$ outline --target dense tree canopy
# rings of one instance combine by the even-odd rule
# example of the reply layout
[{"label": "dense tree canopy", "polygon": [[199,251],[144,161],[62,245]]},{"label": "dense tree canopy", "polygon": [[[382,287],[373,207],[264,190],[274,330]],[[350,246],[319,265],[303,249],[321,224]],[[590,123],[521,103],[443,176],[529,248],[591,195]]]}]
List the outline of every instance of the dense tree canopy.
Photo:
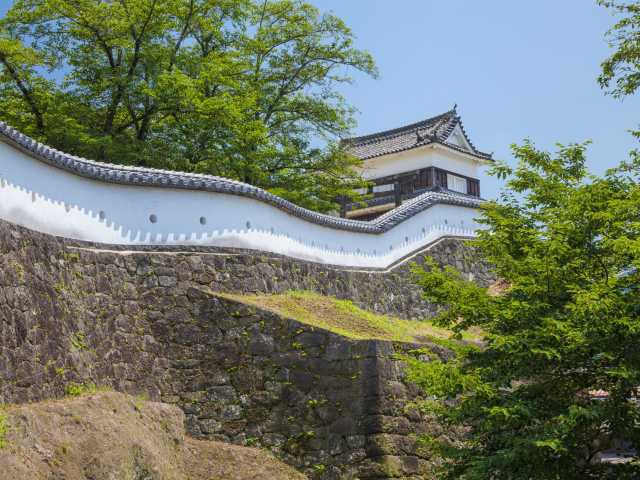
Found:
[{"label": "dense tree canopy", "polygon": [[234,178],[270,189],[308,207],[329,210],[337,195],[350,195],[362,183],[354,168],[358,161],[342,152],[335,140],[352,128],[352,111],[335,89],[336,84],[350,81],[349,70],[377,74],[371,55],[354,48],[352,32],[337,16],[319,13],[313,6],[299,0],[15,0],[6,17],[0,21],[0,118],[40,140],[68,152],[103,161],[200,172]]},{"label": "dense tree canopy", "polygon": [[[465,279],[453,268],[440,269],[433,263],[428,271],[416,271],[427,298],[445,307],[436,321],[457,331],[475,327],[484,330],[486,346],[459,354],[456,361],[445,364],[439,361],[414,365],[414,375],[438,401],[427,405],[449,425],[464,425],[472,427],[468,440],[459,444],[422,439],[446,457],[450,479],[567,479],[640,478],[640,461],[613,468],[597,462],[598,454],[623,442],[640,449],[640,411],[637,394],[640,383],[640,156],[634,153],[631,160],[601,177],[587,176],[583,144],[560,148],[556,156],[537,150],[530,142],[513,149],[519,163],[515,169],[499,164],[494,171],[508,180],[500,199],[482,206],[482,221],[488,229],[481,231],[475,246],[493,267],[502,287],[499,294]],[[452,409],[448,399],[457,398],[457,405]]]},{"label": "dense tree canopy", "polygon": [[[409,374],[433,399],[422,405],[455,431],[463,426],[467,434],[457,438],[421,438],[425,447],[444,457],[443,478],[475,480],[550,479],[640,479],[640,310],[640,151],[631,151],[629,159],[600,177],[589,175],[585,167],[585,145],[560,146],[555,156],[535,148],[531,141],[512,148],[518,166],[496,165],[491,173],[507,180],[500,199],[483,204],[481,222],[486,226],[474,244],[478,251],[494,268],[499,288],[484,288],[462,277],[455,269],[435,266],[414,270],[426,298],[444,307],[435,321],[458,332],[474,327],[483,330],[486,344],[479,348],[457,346],[457,357],[447,363],[435,358],[427,364],[408,357]],[[598,1],[622,17],[608,33],[615,52],[603,62],[599,83],[617,98],[633,94],[640,88],[640,2]],[[614,465],[598,461],[602,453],[614,448],[632,454],[628,461]]]}]

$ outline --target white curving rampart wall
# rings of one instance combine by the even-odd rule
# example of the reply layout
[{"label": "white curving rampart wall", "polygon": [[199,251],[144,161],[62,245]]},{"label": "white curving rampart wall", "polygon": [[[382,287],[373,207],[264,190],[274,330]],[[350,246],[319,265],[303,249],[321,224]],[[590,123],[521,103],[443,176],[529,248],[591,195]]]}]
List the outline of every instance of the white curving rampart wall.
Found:
[{"label": "white curving rampart wall", "polygon": [[[477,226],[474,219],[478,214],[477,209],[441,204],[432,206],[381,234],[358,233],[319,225],[291,215],[273,206],[251,198],[228,194],[165,188],[121,185],[91,180],[48,165],[7,144],[0,142],[0,218],[41,232],[87,241],[115,244],[180,245],[200,245],[245,248],[281,254],[302,259],[350,267],[384,268],[444,236],[473,236]],[[157,222],[151,223],[152,214]]]}]

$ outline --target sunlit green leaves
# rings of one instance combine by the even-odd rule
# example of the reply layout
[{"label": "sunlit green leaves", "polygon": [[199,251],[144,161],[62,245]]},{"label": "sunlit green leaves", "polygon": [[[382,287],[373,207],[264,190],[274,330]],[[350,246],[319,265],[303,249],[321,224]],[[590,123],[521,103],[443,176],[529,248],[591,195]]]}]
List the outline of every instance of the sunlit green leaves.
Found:
[{"label": "sunlit green leaves", "polygon": [[479,287],[451,269],[427,262],[426,271],[415,271],[426,298],[443,306],[438,321],[455,328],[479,327],[486,333],[484,350],[462,355],[442,366],[435,364],[425,368],[432,386],[422,382],[426,392],[449,404],[456,397],[457,407],[439,410],[442,421],[471,427],[471,434],[463,444],[450,443],[440,451],[446,453],[449,478],[482,479],[534,478],[539,479],[628,478],[640,474],[637,462],[611,469],[594,461],[598,453],[625,439],[637,448],[640,443],[639,410],[634,400],[640,379],[640,305],[639,192],[640,166],[635,157],[601,177],[589,176],[585,168],[585,145],[560,146],[555,154],[538,151],[531,142],[513,148],[519,164],[514,169],[500,167],[494,172],[506,178],[506,190],[497,201],[482,206],[482,221],[488,229],[480,233],[474,247],[493,267],[502,287],[495,292]]},{"label": "sunlit green leaves", "polygon": [[357,172],[358,161],[339,150],[337,141],[353,127],[353,111],[335,89],[337,83],[350,82],[349,71],[377,74],[370,54],[354,48],[352,32],[340,19],[299,0],[127,0],[111,2],[56,0],[16,0],[1,25],[4,33],[0,38],[0,117],[20,129],[60,149],[99,160],[207,173],[242,180],[271,190],[302,205],[325,211],[335,209],[337,196],[354,197],[354,189],[364,185]]},{"label": "sunlit green leaves", "polygon": [[640,2],[635,1],[627,2],[621,2],[609,0],[598,0],[599,4],[610,9],[615,13],[622,16],[614,26],[609,30],[608,35],[610,46],[615,49],[614,53],[602,63],[602,72],[598,79],[602,87],[608,89],[611,94],[617,97],[621,97],[633,94],[640,86],[640,36],[638,32],[640,28]]}]

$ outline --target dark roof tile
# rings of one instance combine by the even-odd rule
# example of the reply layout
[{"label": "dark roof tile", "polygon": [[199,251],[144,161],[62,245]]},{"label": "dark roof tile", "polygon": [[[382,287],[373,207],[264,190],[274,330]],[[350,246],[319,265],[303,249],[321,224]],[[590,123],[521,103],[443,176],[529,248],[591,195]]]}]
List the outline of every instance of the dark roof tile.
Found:
[{"label": "dark roof tile", "polygon": [[[363,160],[408,150],[435,143],[440,144],[483,160],[491,160],[492,155],[477,150],[467,135],[461,120],[454,106],[452,110],[425,120],[398,128],[363,136],[344,139],[342,142],[352,154]],[[446,141],[458,125],[471,148],[469,150]]]}]

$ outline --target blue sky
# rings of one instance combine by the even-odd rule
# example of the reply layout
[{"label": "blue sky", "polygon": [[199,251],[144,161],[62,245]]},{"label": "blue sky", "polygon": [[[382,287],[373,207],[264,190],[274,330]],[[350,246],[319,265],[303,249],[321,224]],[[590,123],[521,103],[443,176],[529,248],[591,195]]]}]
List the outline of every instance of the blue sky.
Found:
[{"label": "blue sky", "polygon": [[[478,148],[495,153],[496,158],[511,160],[509,145],[530,137],[541,148],[554,149],[556,142],[569,143],[593,140],[589,153],[589,167],[596,173],[601,173],[626,157],[629,150],[640,145],[627,131],[640,125],[640,95],[621,101],[604,95],[596,81],[600,63],[610,51],[603,35],[615,20],[608,11],[596,5],[594,0],[540,0],[533,2],[495,0],[482,2],[465,0],[312,0],[320,9],[332,11],[346,21],[357,37],[357,45],[370,51],[377,61],[381,75],[378,81],[355,75],[356,83],[340,90],[359,111],[357,134],[365,134],[414,122],[446,110],[456,103],[470,137]],[[494,178],[482,178],[483,196],[492,198],[498,189]]]},{"label": "blue sky", "polygon": [[[639,143],[627,131],[640,125],[640,95],[621,101],[604,95],[596,81],[600,63],[610,51],[603,35],[615,19],[608,11],[596,5],[594,0],[540,0],[533,2],[494,0],[484,2],[463,0],[310,0],[323,11],[332,11],[345,20],[357,36],[357,46],[369,50],[377,61],[381,76],[376,80],[355,74],[355,83],[340,89],[350,103],[359,109],[357,134],[365,134],[406,124],[443,112],[456,103],[472,141],[482,150],[493,151],[496,158],[511,161],[509,145],[530,137],[540,148],[553,149],[556,142],[567,143],[593,140],[589,153],[589,166],[597,174],[621,161]],[[483,177],[483,197],[493,197],[498,189],[495,180]],[[10,0],[0,0],[0,15],[10,6]]]}]

